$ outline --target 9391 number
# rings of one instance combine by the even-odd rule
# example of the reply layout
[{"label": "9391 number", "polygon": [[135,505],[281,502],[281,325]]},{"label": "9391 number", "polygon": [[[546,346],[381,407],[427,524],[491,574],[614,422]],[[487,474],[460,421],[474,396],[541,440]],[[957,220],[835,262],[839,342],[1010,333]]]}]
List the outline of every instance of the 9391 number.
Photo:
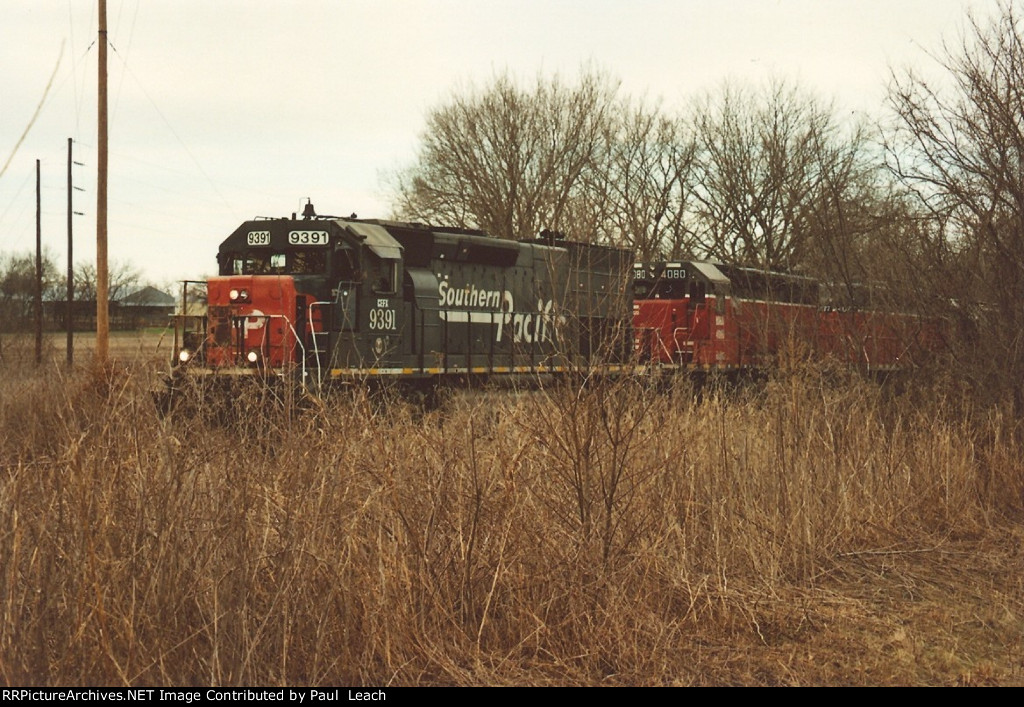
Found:
[{"label": "9391 number", "polygon": [[326,231],[302,230],[290,231],[288,235],[288,243],[291,245],[328,245],[329,241],[329,233]]},{"label": "9391 number", "polygon": [[270,245],[270,231],[249,231],[247,234],[247,246],[266,246]]},{"label": "9391 number", "polygon": [[370,310],[369,315],[369,328],[372,330],[394,330],[396,326],[396,314],[394,309],[375,308]]}]

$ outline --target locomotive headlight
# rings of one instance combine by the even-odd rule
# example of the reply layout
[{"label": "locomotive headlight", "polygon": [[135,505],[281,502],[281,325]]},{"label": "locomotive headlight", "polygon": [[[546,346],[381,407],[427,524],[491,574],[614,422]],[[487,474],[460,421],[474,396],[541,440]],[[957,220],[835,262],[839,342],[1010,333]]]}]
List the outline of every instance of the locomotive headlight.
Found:
[{"label": "locomotive headlight", "polygon": [[231,301],[235,301],[239,298],[240,292],[236,289],[231,289],[229,293],[229,297]]},{"label": "locomotive headlight", "polygon": [[242,301],[248,301],[249,298],[249,294],[247,290],[244,289],[240,291],[239,295],[239,299]]},{"label": "locomotive headlight", "polygon": [[248,361],[253,364],[257,363],[259,357],[257,351],[251,349],[246,356]]},{"label": "locomotive headlight", "polygon": [[192,357],[192,353],[187,349],[183,349],[179,352],[178,357],[179,361],[183,364],[187,363]]}]

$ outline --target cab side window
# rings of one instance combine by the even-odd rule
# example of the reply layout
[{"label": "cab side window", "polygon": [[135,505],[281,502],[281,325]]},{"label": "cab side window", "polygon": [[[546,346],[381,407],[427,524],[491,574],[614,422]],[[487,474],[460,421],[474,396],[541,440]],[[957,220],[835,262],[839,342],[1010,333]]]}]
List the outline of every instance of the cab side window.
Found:
[{"label": "cab side window", "polygon": [[398,261],[387,260],[381,263],[373,282],[373,289],[376,293],[385,294],[393,294],[396,292],[398,277]]},{"label": "cab side window", "polygon": [[696,304],[701,304],[705,302],[706,295],[705,283],[701,281],[691,280],[690,285],[690,290],[689,294],[691,303]]},{"label": "cab side window", "polygon": [[334,251],[332,260],[333,276],[335,280],[345,282],[354,282],[358,280],[358,268],[355,256],[352,250],[345,248],[339,248]]}]

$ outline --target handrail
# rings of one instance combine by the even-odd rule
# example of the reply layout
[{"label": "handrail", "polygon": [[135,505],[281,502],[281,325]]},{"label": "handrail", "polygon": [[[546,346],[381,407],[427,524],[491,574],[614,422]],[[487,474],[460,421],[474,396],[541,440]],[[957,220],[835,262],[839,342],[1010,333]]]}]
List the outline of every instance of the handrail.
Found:
[{"label": "handrail", "polygon": [[[182,280],[181,310],[171,315],[174,325],[174,344],[172,366],[180,363],[179,354],[185,346],[185,340],[189,331],[189,324],[191,320],[201,324],[196,328],[195,333],[201,333],[200,343],[196,346],[195,357],[205,346],[208,333],[205,314],[189,314],[190,308],[189,290],[190,286],[207,287],[207,282],[196,280]],[[197,299],[202,302],[202,296],[197,294]],[[179,331],[182,336],[179,342]]]},{"label": "handrail", "polygon": [[[679,340],[678,336],[680,332],[688,334],[690,333],[691,329],[684,327],[675,327],[672,334],[674,343],[679,347]],[[690,353],[692,357],[696,347],[695,340],[692,338],[683,338],[683,344],[690,346]]]},{"label": "handrail", "polygon": [[[315,330],[315,321],[313,315],[314,311],[314,307],[321,305],[332,305],[331,301],[315,301],[309,304],[307,321],[309,322],[317,368],[317,383],[319,388],[323,383],[323,374],[319,346],[316,340],[316,336],[325,334],[329,335],[329,328],[319,332]],[[323,324],[323,317],[321,313],[321,324]],[[326,349],[323,353],[329,353]]]}]

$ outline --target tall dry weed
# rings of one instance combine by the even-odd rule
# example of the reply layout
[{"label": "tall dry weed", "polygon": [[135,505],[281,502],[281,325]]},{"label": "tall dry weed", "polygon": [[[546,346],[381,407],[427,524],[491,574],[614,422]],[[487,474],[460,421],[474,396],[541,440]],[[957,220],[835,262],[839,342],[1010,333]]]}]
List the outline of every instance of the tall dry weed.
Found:
[{"label": "tall dry weed", "polygon": [[561,385],[527,393],[458,394],[439,411],[421,412],[401,402],[385,407],[358,391],[306,402],[262,390],[234,392],[211,417],[205,396],[160,417],[141,373],[113,376],[100,385],[83,374],[59,377],[48,371],[0,383],[0,606],[0,681],[10,684],[669,684],[734,680],[745,669],[708,648],[742,636],[766,642],[799,610],[781,597],[823,585],[841,558],[917,542],[982,534],[1003,515],[1021,511],[1020,429],[1000,410],[969,413],[937,400],[929,409],[892,401],[869,382],[835,380],[810,369],[793,371],[754,389],[695,393],[684,380],[668,391],[630,380]]}]

